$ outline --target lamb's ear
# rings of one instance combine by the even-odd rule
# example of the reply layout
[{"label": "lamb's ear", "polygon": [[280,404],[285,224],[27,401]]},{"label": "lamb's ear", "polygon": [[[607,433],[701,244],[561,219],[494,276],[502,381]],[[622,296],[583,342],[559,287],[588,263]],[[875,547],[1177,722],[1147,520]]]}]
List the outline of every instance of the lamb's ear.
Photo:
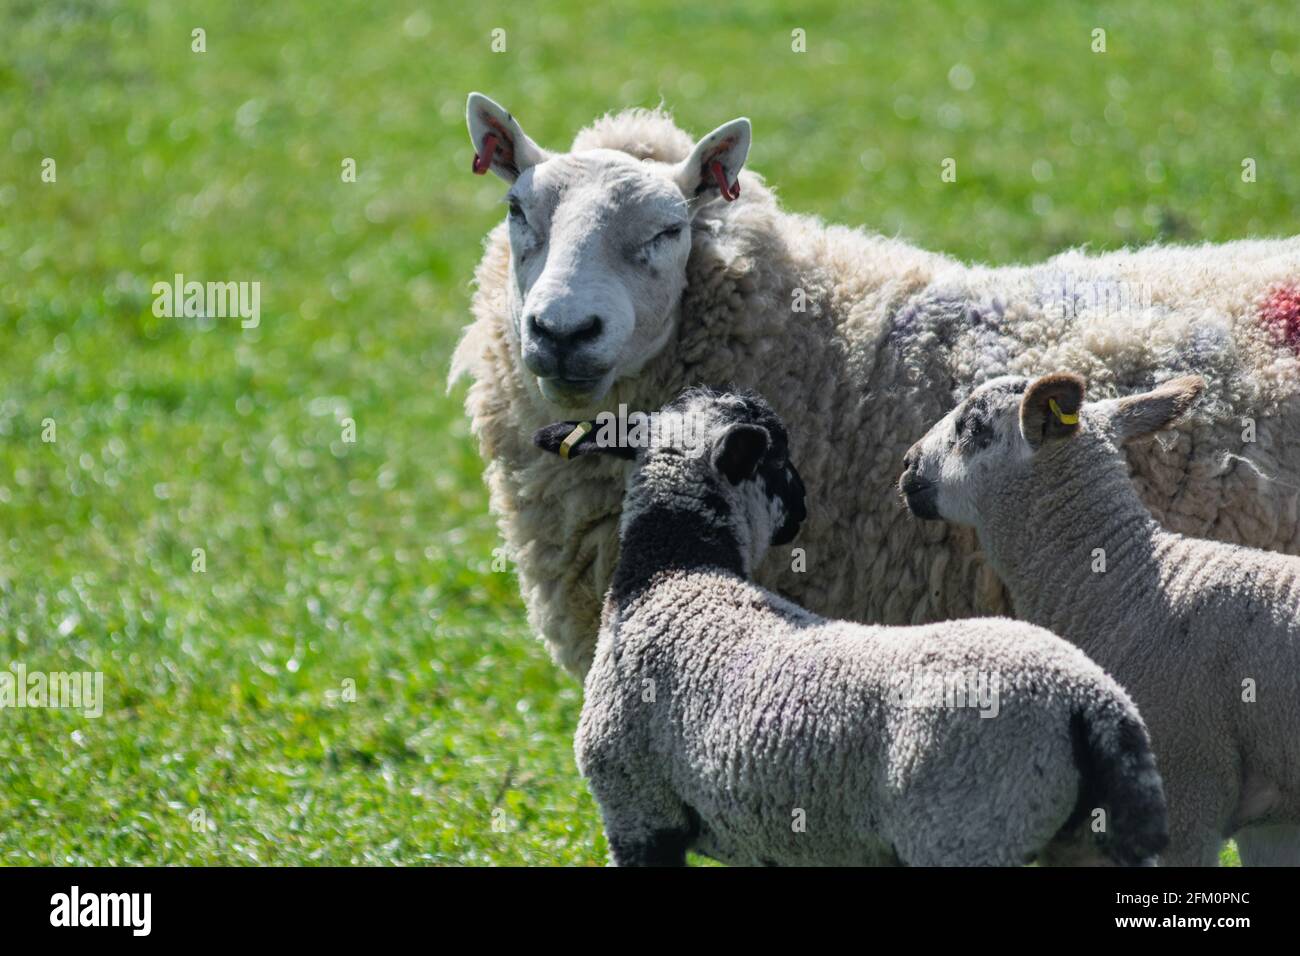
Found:
[{"label": "lamb's ear", "polygon": [[1150,391],[1121,398],[1108,403],[1110,423],[1120,441],[1156,432],[1174,424],[1191,408],[1205,387],[1205,380],[1196,374],[1167,381]]},{"label": "lamb's ear", "polygon": [[533,436],[533,442],[537,447],[566,459],[595,454],[605,454],[634,461],[637,449],[626,446],[601,444],[597,441],[598,433],[592,421],[566,421],[552,424],[539,429]]},{"label": "lamb's ear", "polygon": [[548,158],[549,154],[530,139],[508,111],[481,93],[471,92],[467,99],[466,118],[470,137],[476,151],[472,168],[475,174],[485,174],[489,168],[507,183],[513,184],[522,172]]},{"label": "lamb's ear", "polygon": [[711,460],[713,467],[734,485],[753,477],[759,463],[767,452],[771,441],[769,432],[761,426],[750,424],[736,424],[728,428],[716,445],[712,453]]},{"label": "lamb's ear", "polygon": [[740,193],[739,175],[748,154],[752,132],[749,119],[741,117],[719,127],[699,141],[688,158],[678,165],[673,177],[694,210],[720,195],[728,201],[736,200]]},{"label": "lamb's ear", "polygon": [[1075,435],[1079,426],[1079,411],[1084,400],[1085,379],[1073,373],[1061,372],[1043,376],[1030,384],[1023,395],[1020,407],[1020,424],[1022,435],[1035,452],[1046,442]]}]

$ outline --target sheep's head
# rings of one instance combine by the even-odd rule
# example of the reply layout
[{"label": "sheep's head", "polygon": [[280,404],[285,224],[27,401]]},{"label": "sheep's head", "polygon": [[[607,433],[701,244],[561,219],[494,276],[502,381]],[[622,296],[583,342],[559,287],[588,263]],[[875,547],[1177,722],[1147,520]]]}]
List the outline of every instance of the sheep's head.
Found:
[{"label": "sheep's head", "polygon": [[634,375],[665,346],[673,332],[686,277],[693,217],[715,198],[735,199],[739,189],[737,178],[750,146],[750,121],[735,119],[701,139],[687,159],[677,165],[638,159],[622,151],[601,148],[554,155],[535,144],[507,111],[480,93],[470,93],[466,118],[475,152],[474,172],[492,171],[511,186],[506,193],[511,257],[511,319],[522,362],[548,401],[565,408],[591,408],[617,380]]},{"label": "sheep's head", "polygon": [[789,457],[788,435],[782,422],[764,399],[751,392],[736,393],[691,388],[658,412],[621,421],[607,412],[590,422],[565,421],[541,428],[533,441],[544,450],[569,458],[605,454],[634,463],[622,520],[624,529],[648,508],[658,508],[670,501],[675,508],[696,512],[709,520],[728,523],[752,568],[769,546],[792,542],[806,516],[805,491],[801,477]]},{"label": "sheep's head", "polygon": [[1124,469],[1119,447],[1125,440],[1158,431],[1175,423],[1189,409],[1205,385],[1198,375],[1174,379],[1146,393],[1084,404],[1085,380],[1072,373],[1054,373],[1033,380],[1017,376],[998,377],[980,386],[937,423],[906,454],[899,488],[911,513],[919,517],[980,526],[979,516],[994,508],[1005,513],[1009,507],[1030,518],[1033,498],[1056,481],[1054,469],[1095,469],[1109,461],[1114,468]]}]

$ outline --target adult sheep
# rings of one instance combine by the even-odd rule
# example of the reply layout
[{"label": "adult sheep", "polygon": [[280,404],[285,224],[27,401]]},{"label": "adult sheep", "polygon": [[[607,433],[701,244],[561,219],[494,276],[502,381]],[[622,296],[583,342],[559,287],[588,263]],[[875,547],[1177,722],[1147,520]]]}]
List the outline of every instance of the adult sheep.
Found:
[{"label": "adult sheep", "polygon": [[1064,366],[1085,374],[1099,398],[1141,390],[1193,370],[1208,379],[1208,401],[1176,434],[1176,454],[1151,455],[1149,442],[1126,450],[1144,501],[1162,523],[1181,533],[1300,553],[1300,362],[1300,238],[1058,256],[1038,266],[974,267],[895,239],[782,211],[759,176],[743,168],[751,140],[748,120],[732,120],[695,144],[662,111],[632,110],[600,119],[578,135],[568,154],[550,154],[531,140],[508,112],[485,97],[471,93],[466,113],[478,172],[493,171],[510,185],[508,218],[491,232],[475,276],[474,317],[454,355],[451,378],[472,378],[465,405],[484,457],[492,507],[515,560],[531,625],[563,667],[581,676],[593,657],[603,597],[616,559],[624,476],[615,462],[541,456],[530,442],[534,431],[556,420],[616,409],[654,410],[689,385],[727,383],[760,391],[799,435],[797,450],[813,506],[796,554],[773,548],[755,579],[823,616],[897,625],[1009,611],[1009,601],[969,530],[911,522],[892,491],[907,447],[975,386],[1002,374],[1036,375]]}]

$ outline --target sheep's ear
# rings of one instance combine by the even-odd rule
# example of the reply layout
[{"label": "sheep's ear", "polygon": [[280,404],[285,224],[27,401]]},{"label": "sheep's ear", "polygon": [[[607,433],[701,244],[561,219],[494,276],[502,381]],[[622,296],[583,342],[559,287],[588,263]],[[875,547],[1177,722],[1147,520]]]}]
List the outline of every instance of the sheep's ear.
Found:
[{"label": "sheep's ear", "polygon": [[598,442],[598,430],[591,421],[566,421],[552,424],[539,429],[533,436],[533,442],[537,447],[566,459],[595,454],[605,454],[629,460],[635,460],[636,448]]},{"label": "sheep's ear", "polygon": [[1205,381],[1201,376],[1193,375],[1170,380],[1150,391],[1122,398],[1109,402],[1109,419],[1120,441],[1156,432],[1174,424],[1191,408],[1205,387]]},{"label": "sheep's ear", "polygon": [[475,174],[485,174],[489,169],[508,183],[513,184],[523,171],[549,158],[549,154],[530,139],[507,110],[481,93],[471,92],[467,99],[466,118],[470,137],[476,152],[472,168]]},{"label": "sheep's ear", "polygon": [[767,430],[761,426],[749,424],[737,424],[728,428],[714,448],[711,458],[712,466],[734,485],[753,477],[759,463],[768,451],[771,439]]},{"label": "sheep's ear", "polygon": [[689,157],[676,168],[674,178],[693,210],[720,196],[729,201],[735,200],[740,193],[739,175],[749,152],[752,131],[749,119],[741,117],[719,127],[698,142]]},{"label": "sheep's ear", "polygon": [[1084,379],[1076,374],[1062,372],[1041,377],[1030,384],[1026,390],[1020,405],[1020,424],[1022,435],[1035,452],[1046,442],[1072,436],[1077,432],[1079,425],[1079,411],[1083,402],[1085,387]]}]

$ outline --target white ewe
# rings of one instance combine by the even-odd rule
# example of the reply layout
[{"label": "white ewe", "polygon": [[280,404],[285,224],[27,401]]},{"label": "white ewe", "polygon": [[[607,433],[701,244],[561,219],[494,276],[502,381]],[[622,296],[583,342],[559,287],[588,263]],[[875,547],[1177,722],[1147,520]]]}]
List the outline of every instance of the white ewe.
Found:
[{"label": "white ewe", "polygon": [[[570,153],[549,154],[532,142],[505,110],[475,93],[468,103],[469,128],[481,162],[508,182],[509,219],[490,234],[476,276],[474,319],[457,350],[452,371],[472,378],[466,405],[485,460],[492,507],[515,559],[531,623],[564,667],[582,674],[594,649],[601,603],[615,563],[623,476],[604,460],[580,471],[535,454],[530,435],[548,422],[605,408],[655,409],[691,384],[728,382],[762,390],[786,420],[799,423],[808,491],[821,505],[805,527],[800,558],[773,551],[756,578],[821,614],[863,621],[909,624],[1006,610],[1003,588],[977,554],[971,533],[908,521],[894,502],[892,483],[906,446],[978,383],[1004,373],[1035,374],[1063,366],[1083,370],[1101,394],[1128,392],[1192,367],[1213,371],[1212,400],[1182,432],[1174,455],[1129,452],[1147,504],[1172,529],[1293,553],[1300,549],[1300,516],[1293,482],[1260,477],[1300,475],[1300,365],[1286,336],[1300,325],[1300,239],[1118,252],[1093,257],[1071,252],[1034,267],[974,268],[900,241],[783,212],[757,175],[740,171],[749,147],[749,123],[730,122],[695,145],[661,112],[633,111],[602,119],[578,136]],[[1242,442],[1244,417],[1253,419],[1256,442]]]}]

